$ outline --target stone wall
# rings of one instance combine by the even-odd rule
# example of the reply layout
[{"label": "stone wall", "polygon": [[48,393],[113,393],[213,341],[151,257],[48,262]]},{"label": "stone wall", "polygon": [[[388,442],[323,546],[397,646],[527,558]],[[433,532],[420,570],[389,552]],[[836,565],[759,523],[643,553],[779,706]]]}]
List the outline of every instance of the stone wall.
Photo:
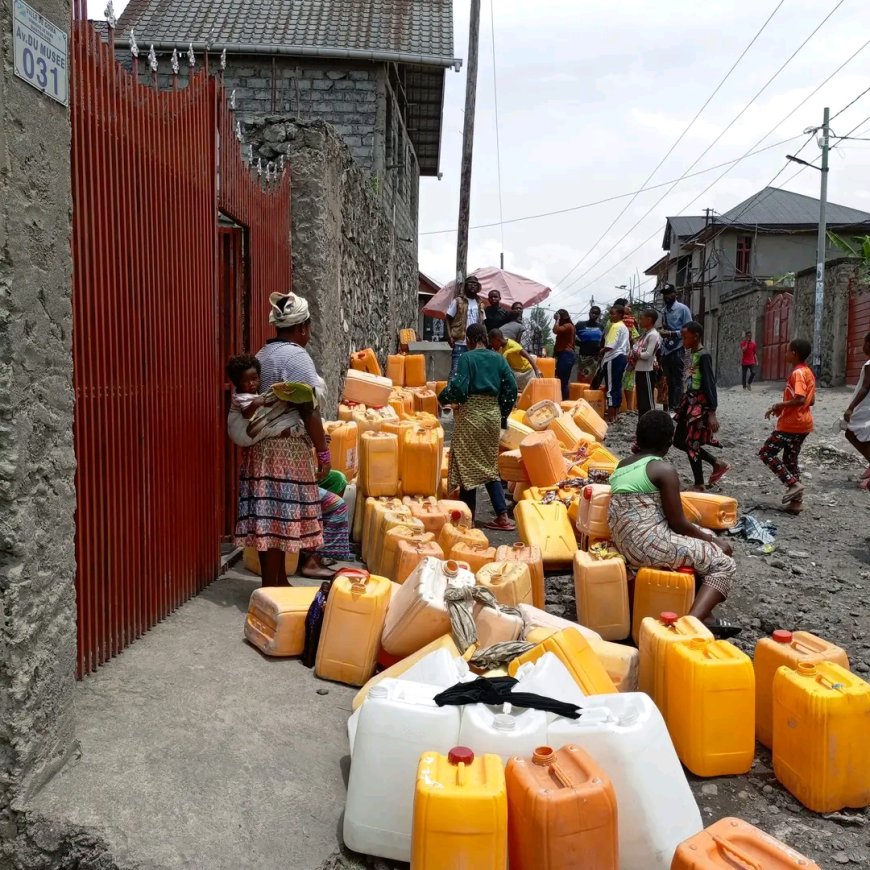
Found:
[{"label": "stone wall", "polygon": [[[0,842],[14,840],[23,821],[15,809],[69,754],[73,745],[73,700],[76,642],[74,532],[75,491],[74,483],[70,219],[70,124],[67,110],[13,75],[11,3],[0,3],[0,348],[0,558]],[[68,0],[29,0],[36,10],[68,32],[71,8]]]},{"label": "stone wall", "polygon": [[356,164],[348,148],[329,125],[321,121],[304,122],[298,119],[270,117],[267,123],[247,126],[245,136],[256,154],[279,143],[291,167],[292,208],[293,289],[310,302],[314,324],[311,350],[319,370],[330,386],[330,415],[340,392],[349,352],[371,345],[382,359],[395,350],[398,329],[416,325],[418,281],[416,236],[412,243],[404,240],[380,194],[375,178]]},{"label": "stone wall", "polygon": [[[845,383],[849,298],[852,286],[862,274],[862,265],[859,259],[845,257],[825,263],[825,294],[822,320],[821,383],[831,386],[840,386]],[[795,281],[795,296],[791,332],[793,338],[802,337],[812,342],[814,333],[815,289],[816,268],[812,267],[798,272]]]},{"label": "stone wall", "polygon": [[747,287],[720,298],[717,320],[717,339],[714,355],[718,383],[724,387],[736,386],[742,383],[742,371],[740,343],[747,331],[751,331],[758,348],[758,367],[755,376],[760,379],[763,354],[765,304],[779,289],[767,287]]}]

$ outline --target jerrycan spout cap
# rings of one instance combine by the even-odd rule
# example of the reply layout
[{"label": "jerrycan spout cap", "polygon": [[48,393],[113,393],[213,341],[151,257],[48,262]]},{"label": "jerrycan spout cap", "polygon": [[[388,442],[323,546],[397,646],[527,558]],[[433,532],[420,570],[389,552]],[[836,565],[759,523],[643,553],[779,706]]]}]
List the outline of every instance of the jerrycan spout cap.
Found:
[{"label": "jerrycan spout cap", "polygon": [[809,662],[800,662],[797,667],[798,675],[811,677],[816,675],[817,671],[815,665]]},{"label": "jerrycan spout cap", "polygon": [[444,574],[449,577],[455,577],[458,575],[459,567],[459,563],[454,560],[448,560],[443,563]]},{"label": "jerrycan spout cap", "polygon": [[475,757],[473,752],[470,748],[462,746],[452,747],[448,754],[448,762],[453,765],[457,765],[461,763],[467,765],[473,763]]},{"label": "jerrycan spout cap", "polygon": [[450,513],[450,518],[453,523],[458,522],[462,517],[462,512],[458,510],[454,509]]},{"label": "jerrycan spout cap", "polygon": [[548,766],[553,764],[555,760],[555,753],[552,747],[548,746],[541,746],[536,748],[533,752],[532,760],[534,764],[541,766]]},{"label": "jerrycan spout cap", "polygon": [[788,644],[792,642],[793,636],[791,631],[779,629],[772,632],[772,638],[775,642],[783,644]]},{"label": "jerrycan spout cap", "polygon": [[668,626],[674,625],[678,618],[678,614],[668,611],[660,613],[660,620],[663,625]]},{"label": "jerrycan spout cap", "polygon": [[709,642],[707,638],[699,637],[695,637],[690,640],[689,643],[690,648],[697,650],[702,650],[706,648]]}]

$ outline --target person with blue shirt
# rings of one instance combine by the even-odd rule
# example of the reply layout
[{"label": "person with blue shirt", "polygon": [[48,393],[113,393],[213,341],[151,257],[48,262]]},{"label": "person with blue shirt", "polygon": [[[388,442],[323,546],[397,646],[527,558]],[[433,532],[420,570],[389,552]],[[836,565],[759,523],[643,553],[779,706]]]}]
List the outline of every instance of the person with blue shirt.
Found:
[{"label": "person with blue shirt", "polygon": [[685,352],[681,333],[682,328],[693,321],[692,311],[687,306],[677,300],[677,292],[673,284],[664,284],[662,291],[665,306],[661,313],[661,326],[659,332],[662,339],[661,352],[661,364],[668,388],[668,398],[666,410],[675,411],[679,408],[683,393],[683,385],[685,369]]}]

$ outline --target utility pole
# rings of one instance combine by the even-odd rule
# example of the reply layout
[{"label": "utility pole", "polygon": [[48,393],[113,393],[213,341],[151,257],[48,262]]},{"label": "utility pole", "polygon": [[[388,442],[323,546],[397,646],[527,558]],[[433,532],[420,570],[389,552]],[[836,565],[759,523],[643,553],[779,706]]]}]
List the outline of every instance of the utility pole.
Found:
[{"label": "utility pole", "polygon": [[462,153],[456,269],[457,286],[465,280],[467,267],[473,149],[478,69],[480,14],[480,0],[471,0],[471,6],[465,106]]},{"label": "utility pole", "polygon": [[820,206],[817,251],[816,286],[814,320],[813,347],[813,359],[815,374],[818,379],[821,375],[822,317],[823,313],[825,290],[826,227],[827,186],[828,182],[829,130],[830,111],[827,106],[824,110],[823,119],[821,145],[822,152]]}]

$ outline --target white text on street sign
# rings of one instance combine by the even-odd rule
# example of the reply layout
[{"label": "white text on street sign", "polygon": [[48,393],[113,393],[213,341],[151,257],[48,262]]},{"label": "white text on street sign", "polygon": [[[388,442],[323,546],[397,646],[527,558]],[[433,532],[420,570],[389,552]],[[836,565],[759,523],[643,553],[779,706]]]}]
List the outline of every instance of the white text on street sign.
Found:
[{"label": "white text on street sign", "polygon": [[14,71],[16,75],[51,98],[68,106],[68,43],[67,34],[21,0],[14,0],[13,15]]}]

